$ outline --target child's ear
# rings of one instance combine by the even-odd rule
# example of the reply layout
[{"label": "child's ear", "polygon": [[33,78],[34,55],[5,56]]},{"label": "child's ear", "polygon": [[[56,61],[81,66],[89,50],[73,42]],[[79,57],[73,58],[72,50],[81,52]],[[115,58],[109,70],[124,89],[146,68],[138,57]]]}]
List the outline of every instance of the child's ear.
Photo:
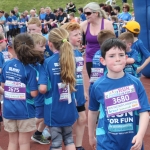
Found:
[{"label": "child's ear", "polygon": [[106,63],[104,58],[102,57],[100,57],[100,61],[102,64],[102,65],[106,66]]}]

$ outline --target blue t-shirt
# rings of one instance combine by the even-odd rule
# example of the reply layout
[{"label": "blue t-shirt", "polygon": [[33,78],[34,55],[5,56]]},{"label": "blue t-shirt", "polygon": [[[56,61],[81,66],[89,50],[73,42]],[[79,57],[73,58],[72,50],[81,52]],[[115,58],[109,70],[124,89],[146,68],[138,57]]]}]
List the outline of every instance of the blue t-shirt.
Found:
[{"label": "blue t-shirt", "polygon": [[[93,111],[97,111],[100,110],[100,114],[96,131],[97,141],[97,149],[99,150],[103,149],[108,150],[129,150],[132,146],[132,141],[133,137],[137,134],[139,123],[139,114],[143,112],[148,111],[150,110],[150,106],[148,100],[145,90],[140,80],[129,74],[125,74],[122,78],[116,79],[111,79],[106,76],[108,75],[105,75],[94,83],[92,89],[91,94],[90,92],[89,110]],[[130,85],[134,85],[139,101],[141,107],[142,108],[138,110],[125,113],[108,117],[106,113],[106,109],[105,105],[106,105],[104,98],[104,92],[112,91],[113,92],[112,90],[124,87]]]},{"label": "blue t-shirt", "polygon": [[138,77],[137,73],[136,72],[137,68],[139,67],[138,62],[138,54],[136,50],[135,49],[131,49],[131,51],[130,52],[126,52],[126,53],[128,57],[128,58],[132,58],[136,61],[132,64],[127,64],[124,69],[124,71],[136,77]]},{"label": "blue t-shirt", "polygon": [[59,53],[55,53],[44,61],[43,68],[41,68],[40,73],[39,79],[38,83],[43,85],[47,85],[47,91],[45,95],[44,110],[44,123],[49,126],[56,127],[70,126],[74,124],[74,123],[78,117],[78,115],[75,102],[74,93],[71,94],[72,100],[73,101],[69,104],[68,105],[68,101],[60,101],[60,96],[58,87],[58,83],[61,83],[60,70],[59,57]]},{"label": "blue t-shirt", "polygon": [[[12,19],[10,15],[7,19],[8,20],[6,21],[11,23],[12,21]],[[13,29],[13,25],[11,24],[9,24],[9,28],[10,30]]]},{"label": "blue t-shirt", "polygon": [[80,21],[85,21],[86,19],[86,17],[84,13],[83,12],[80,16]]},{"label": "blue t-shirt", "polygon": [[3,54],[4,53],[0,52],[0,83],[1,81],[1,73],[3,65],[5,61],[3,55]]},{"label": "blue t-shirt", "polygon": [[[31,96],[30,92],[38,90],[38,86],[36,78],[36,71],[30,66],[32,65],[24,65],[17,59],[13,59],[8,61],[3,65],[2,72],[2,83],[5,83],[6,85],[6,81],[13,82],[21,83],[26,85],[25,90],[26,91],[22,92],[22,89],[18,88],[20,89],[18,90],[11,86],[10,87],[8,90],[4,90],[4,97],[3,110],[3,114],[4,118],[9,119],[21,120],[25,119],[34,118],[35,116],[34,98]],[[10,92],[10,94],[8,93],[10,95],[14,93],[14,95],[18,95],[18,92],[20,95],[20,92],[25,94],[26,97],[25,100],[21,100],[21,97],[19,100],[15,98],[12,99],[8,98],[5,97],[5,92]]]},{"label": "blue t-shirt", "polygon": [[26,32],[26,26],[25,22],[26,24],[26,19],[24,18],[22,18],[18,21],[21,23],[23,23],[18,26],[20,29],[20,33],[22,33]]},{"label": "blue t-shirt", "polygon": [[39,15],[39,19],[43,21],[45,20],[46,13],[42,13]]},{"label": "blue t-shirt", "polygon": [[[137,65],[140,66],[143,64],[143,59],[148,59],[146,58],[150,57],[150,53],[146,48],[143,43],[139,38],[137,41],[132,44],[131,48],[136,50],[138,53]],[[138,76],[139,78],[141,75],[141,73],[139,73]]]},{"label": "blue t-shirt", "polygon": [[[12,17],[11,15],[12,21],[12,22],[16,21],[15,22],[17,21],[17,18],[14,14]],[[18,26],[19,25],[12,25],[12,27],[16,29]]]},{"label": "blue t-shirt", "polygon": [[132,16],[131,15],[129,12],[123,12],[118,15],[118,19],[120,19],[124,21],[130,21]]},{"label": "blue t-shirt", "polygon": [[[84,95],[84,91],[83,80],[82,71],[84,70],[80,70],[79,66],[80,67],[83,69],[84,62],[81,52],[77,51],[79,50],[74,50],[74,54],[76,63],[76,83],[75,90],[76,88],[75,97],[77,102],[77,106],[81,106],[85,104],[86,101]],[[78,71],[79,70],[81,71]]]},{"label": "blue t-shirt", "polygon": [[[92,68],[103,68],[104,69],[104,73],[107,73],[107,69],[106,66],[102,65],[100,61],[101,54],[101,50],[98,50],[95,54],[92,61]],[[89,90],[89,94],[91,91],[91,90],[93,83],[90,83]]]},{"label": "blue t-shirt", "polygon": [[[35,107],[42,106],[44,106],[44,95],[39,92],[38,94],[34,99],[34,103]],[[37,64],[36,66],[32,65],[32,66],[35,70],[37,75],[36,79],[38,82],[39,78],[39,73],[41,66],[41,64]]]},{"label": "blue t-shirt", "polygon": [[46,48],[44,52],[44,57],[45,59],[53,55],[53,53],[50,49],[48,43],[48,34],[44,34],[46,35],[42,35],[46,38]]}]

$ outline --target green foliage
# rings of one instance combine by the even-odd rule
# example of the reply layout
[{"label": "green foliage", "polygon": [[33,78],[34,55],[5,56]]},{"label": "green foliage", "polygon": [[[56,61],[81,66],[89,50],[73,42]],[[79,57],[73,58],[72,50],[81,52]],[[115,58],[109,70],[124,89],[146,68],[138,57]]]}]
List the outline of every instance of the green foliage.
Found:
[{"label": "green foliage", "polygon": [[[55,9],[57,9],[59,7],[65,8],[66,4],[67,3],[71,0],[0,0],[0,10],[5,10],[3,11],[9,12],[16,6],[18,7],[20,12],[23,12],[25,10],[29,10],[35,8],[36,8],[38,12],[40,8],[41,7],[45,7],[50,6],[52,10]],[[77,8],[82,7],[83,7],[88,3],[93,1],[99,3],[105,3],[105,0],[72,0],[76,5]],[[117,5],[123,6],[122,5],[122,0],[115,0],[117,1]],[[131,4],[132,0],[128,0],[128,2],[130,5],[131,7]]]}]

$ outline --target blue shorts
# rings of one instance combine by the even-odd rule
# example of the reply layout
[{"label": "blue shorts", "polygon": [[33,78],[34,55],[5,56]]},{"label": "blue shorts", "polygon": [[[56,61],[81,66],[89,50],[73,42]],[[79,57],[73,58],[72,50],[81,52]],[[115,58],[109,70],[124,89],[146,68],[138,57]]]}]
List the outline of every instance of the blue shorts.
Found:
[{"label": "blue shorts", "polygon": [[35,109],[35,117],[39,119],[42,118],[44,118],[44,106],[37,106]]}]

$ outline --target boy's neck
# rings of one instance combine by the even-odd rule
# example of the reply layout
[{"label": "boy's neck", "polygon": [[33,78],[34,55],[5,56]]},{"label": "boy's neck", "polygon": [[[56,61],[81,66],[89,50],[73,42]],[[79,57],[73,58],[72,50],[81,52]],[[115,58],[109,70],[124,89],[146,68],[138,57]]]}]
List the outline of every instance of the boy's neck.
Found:
[{"label": "boy's neck", "polygon": [[127,51],[125,52],[131,52],[133,50],[130,48],[125,50]]},{"label": "boy's neck", "polygon": [[113,72],[109,72],[108,70],[107,78],[108,77],[112,79],[118,79],[123,77],[124,75],[123,69],[122,71],[118,73]]},{"label": "boy's neck", "polygon": [[135,42],[139,39],[137,37],[134,37],[134,42]]}]

